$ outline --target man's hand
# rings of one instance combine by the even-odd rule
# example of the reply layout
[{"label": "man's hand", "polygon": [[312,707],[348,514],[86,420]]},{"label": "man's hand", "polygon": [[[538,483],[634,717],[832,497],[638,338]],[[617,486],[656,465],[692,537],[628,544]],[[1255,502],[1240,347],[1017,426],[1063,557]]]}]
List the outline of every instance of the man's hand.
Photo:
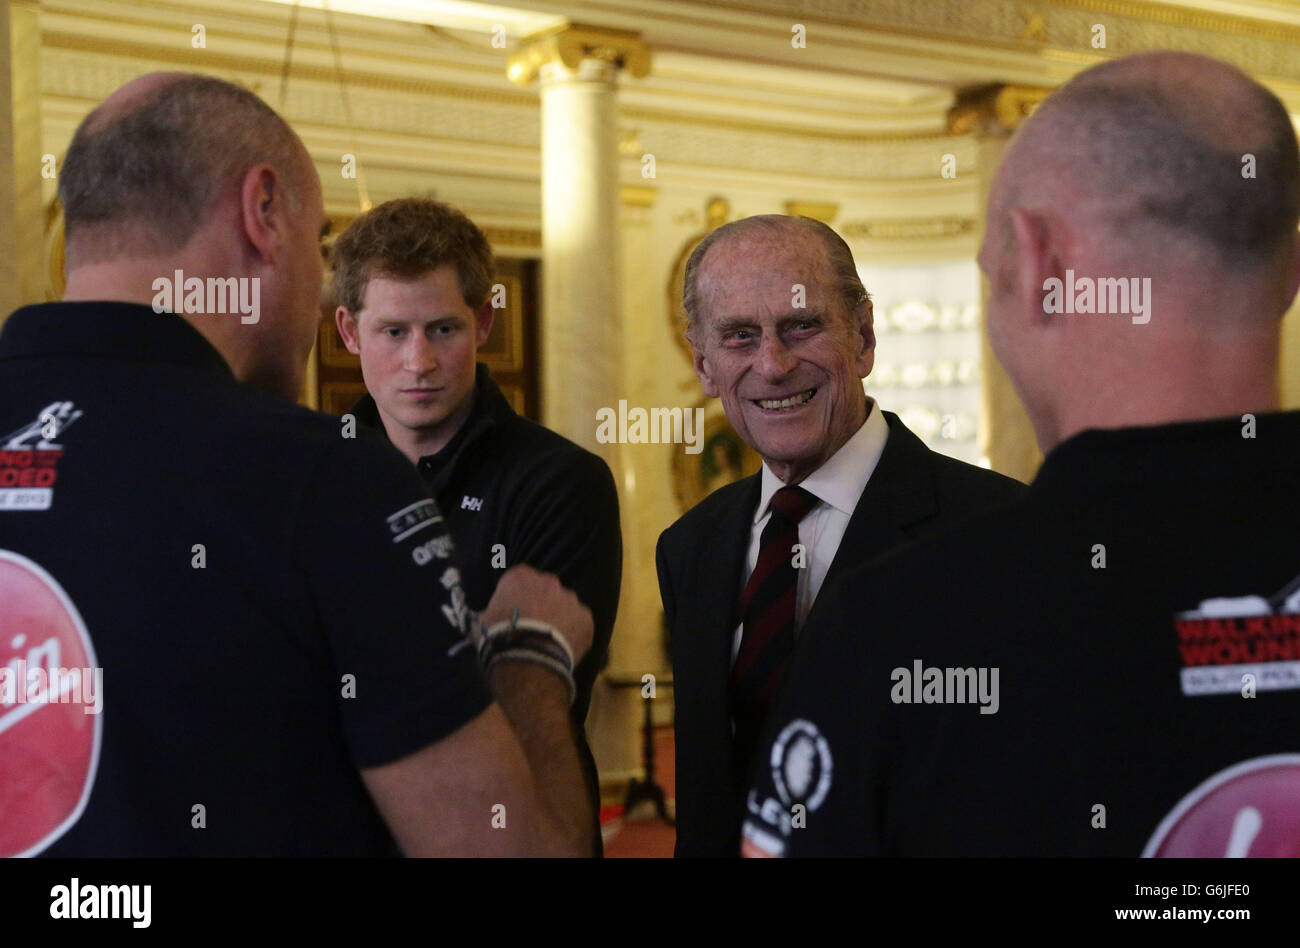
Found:
[{"label": "man's hand", "polygon": [[533,619],[553,626],[569,644],[575,665],[590,649],[593,637],[593,622],[590,610],[580,602],[574,593],[562,585],[553,574],[541,572],[527,565],[517,565],[503,574],[490,601],[479,617],[484,629],[512,618],[517,607],[521,618]]}]

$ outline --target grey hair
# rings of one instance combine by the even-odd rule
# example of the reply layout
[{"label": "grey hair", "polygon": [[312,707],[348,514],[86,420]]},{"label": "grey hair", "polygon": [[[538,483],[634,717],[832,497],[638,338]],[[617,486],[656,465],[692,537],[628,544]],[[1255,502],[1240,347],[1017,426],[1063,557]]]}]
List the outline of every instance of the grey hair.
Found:
[{"label": "grey hair", "polygon": [[870,313],[871,298],[858,274],[850,249],[841,236],[823,222],[808,217],[772,214],[750,216],[722,225],[708,234],[694,250],[688,260],[684,276],[683,307],[687,315],[686,336],[694,341],[702,317],[698,285],[699,270],[710,248],[719,241],[763,232],[775,236],[793,229],[816,235],[825,245],[828,262],[835,276],[838,292],[850,321],[865,306]]},{"label": "grey hair", "polygon": [[184,246],[207,217],[211,207],[225,188],[235,185],[253,165],[264,162],[277,170],[285,183],[285,198],[292,211],[300,210],[303,200],[298,138],[283,119],[256,95],[228,81],[194,74],[169,81],[121,114],[106,115],[96,108],[80,124],[68,149],[57,190],[64,210],[66,235],[70,242],[82,229],[115,224],[143,239],[147,248],[133,247],[127,238],[109,245],[109,253],[146,249],[159,252]]}]

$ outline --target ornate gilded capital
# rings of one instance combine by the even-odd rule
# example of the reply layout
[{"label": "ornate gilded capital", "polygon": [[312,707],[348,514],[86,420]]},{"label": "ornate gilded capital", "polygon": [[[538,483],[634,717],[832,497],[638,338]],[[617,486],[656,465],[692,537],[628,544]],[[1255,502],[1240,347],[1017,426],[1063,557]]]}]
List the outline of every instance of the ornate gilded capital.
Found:
[{"label": "ornate gilded capital", "polygon": [[520,47],[508,58],[507,77],[517,85],[525,86],[532,82],[543,66],[549,63],[562,64],[568,71],[576,73],[584,59],[596,59],[628,72],[639,79],[649,74],[651,59],[650,50],[641,40],[638,32],[620,30],[569,23],[538,32],[523,39]]},{"label": "ornate gilded capital", "polygon": [[989,84],[959,91],[956,102],[948,113],[948,128],[951,134],[975,134],[979,136],[1003,136],[1011,134],[1053,90],[1045,87],[999,84]]}]

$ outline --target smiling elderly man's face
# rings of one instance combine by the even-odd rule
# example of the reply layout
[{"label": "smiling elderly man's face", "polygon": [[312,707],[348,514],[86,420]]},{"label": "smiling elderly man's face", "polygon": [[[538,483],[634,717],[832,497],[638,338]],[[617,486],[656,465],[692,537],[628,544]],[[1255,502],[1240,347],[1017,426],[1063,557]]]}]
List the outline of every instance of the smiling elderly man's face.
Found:
[{"label": "smiling elderly man's face", "polygon": [[797,483],[827,461],[861,426],[867,414],[862,382],[874,363],[874,335],[869,311],[859,327],[845,308],[823,241],[816,235],[793,227],[781,231],[741,233],[723,238],[706,252],[697,278],[700,318],[693,343],[695,368],[707,396],[721,397],[729,423],[786,484]]}]

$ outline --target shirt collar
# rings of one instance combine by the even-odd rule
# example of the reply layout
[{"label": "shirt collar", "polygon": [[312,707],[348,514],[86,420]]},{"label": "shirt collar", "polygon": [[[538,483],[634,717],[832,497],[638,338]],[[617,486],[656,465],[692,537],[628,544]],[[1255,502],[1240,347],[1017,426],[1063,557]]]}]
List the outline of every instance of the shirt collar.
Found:
[{"label": "shirt collar", "polygon": [[[879,461],[889,434],[888,425],[873,399],[867,399],[868,413],[866,420],[848,441],[828,460],[798,485],[813,494],[823,503],[851,516],[864,489]],[[761,485],[759,502],[754,514],[755,525],[767,514],[770,501],[775,492],[785,485],[764,462],[761,469]]]},{"label": "shirt collar", "polygon": [[0,359],[52,355],[110,356],[128,360],[173,362],[216,371],[233,378],[226,360],[200,333],[182,318],[170,313],[157,313],[148,305],[118,301],[77,301],[45,303],[22,307],[9,316],[0,335]]},{"label": "shirt collar", "polygon": [[[420,457],[417,466],[430,482],[435,493],[445,485],[458,459],[468,446],[477,440],[492,427],[515,413],[484,363],[477,363],[472,405],[469,416],[447,444],[436,453]],[[363,424],[374,429],[384,440],[390,440],[371,394],[366,394],[357,401],[351,410]]]},{"label": "shirt collar", "polygon": [[1247,458],[1273,471],[1294,470],[1297,464],[1296,444],[1300,444],[1300,411],[1256,414],[1252,436],[1245,436],[1243,416],[1173,422],[1157,425],[1083,430],[1057,445],[1047,455],[1029,489],[1037,496],[1107,494],[1127,485],[1144,491],[1166,478],[1164,490],[1171,495],[1206,489],[1222,494],[1223,486],[1255,468],[1246,466]]}]

